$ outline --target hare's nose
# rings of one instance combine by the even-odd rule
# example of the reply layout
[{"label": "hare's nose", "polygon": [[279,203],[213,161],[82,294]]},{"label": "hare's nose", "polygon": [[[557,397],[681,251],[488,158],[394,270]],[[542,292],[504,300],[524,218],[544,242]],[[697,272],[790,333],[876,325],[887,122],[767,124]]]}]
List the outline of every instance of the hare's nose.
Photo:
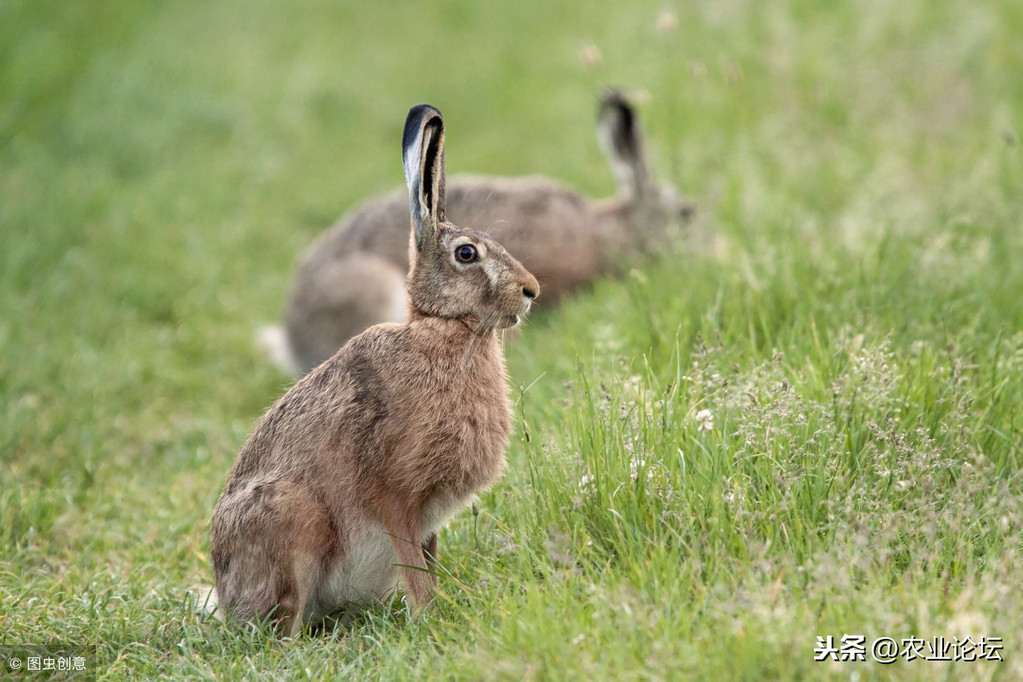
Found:
[{"label": "hare's nose", "polygon": [[529,285],[523,286],[522,291],[523,296],[531,300],[535,299],[538,294],[535,287]]}]

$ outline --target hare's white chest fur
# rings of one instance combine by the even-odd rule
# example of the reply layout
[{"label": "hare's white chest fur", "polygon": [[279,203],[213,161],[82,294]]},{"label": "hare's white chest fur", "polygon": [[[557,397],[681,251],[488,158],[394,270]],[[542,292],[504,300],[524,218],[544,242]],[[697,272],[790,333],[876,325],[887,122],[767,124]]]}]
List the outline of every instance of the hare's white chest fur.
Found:
[{"label": "hare's white chest fur", "polygon": [[330,571],[320,588],[315,607],[311,611],[312,620],[317,620],[348,604],[369,604],[386,599],[396,589],[399,574],[397,557],[391,537],[382,523],[369,521],[351,536],[350,549]]},{"label": "hare's white chest fur", "polygon": [[[400,562],[394,548],[393,539],[383,524],[376,521],[368,520],[350,537],[350,550],[330,571],[320,590],[310,611],[314,621],[334,612],[348,604],[368,604],[386,600],[398,586]],[[437,494],[424,507],[421,521],[420,542],[425,544],[431,535],[439,530],[449,518],[468,503],[472,496],[458,498],[445,494]]]}]

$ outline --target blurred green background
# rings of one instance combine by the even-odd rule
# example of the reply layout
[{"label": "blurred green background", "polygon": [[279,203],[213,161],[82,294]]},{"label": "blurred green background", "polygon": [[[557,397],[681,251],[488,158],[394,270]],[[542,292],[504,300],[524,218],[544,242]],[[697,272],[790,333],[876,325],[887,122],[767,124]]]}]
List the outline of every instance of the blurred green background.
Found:
[{"label": "blurred green background", "polygon": [[[421,3],[231,0],[162,2],[0,0],[0,587],[4,644],[59,640],[97,644],[101,677],[417,676],[545,679],[720,676],[732,679],[847,677],[860,669],[812,663],[815,635],[870,628],[873,635],[940,635],[956,614],[972,614],[1018,650],[1022,606],[996,587],[1019,584],[1020,514],[1018,503],[1023,391],[1023,169],[1019,139],[1023,112],[1023,5],[1013,0],[822,3],[806,1]],[[505,480],[483,498],[482,529],[465,513],[441,540],[464,589],[425,624],[406,623],[399,609],[385,610],[354,630],[279,648],[198,620],[183,601],[186,587],[209,580],[208,519],[228,467],[256,418],[288,385],[254,342],[257,328],[278,319],[296,254],[351,205],[401,183],[400,132],[408,106],[427,100],[446,114],[448,172],[550,175],[596,197],[612,194],[613,182],[593,138],[596,94],[611,84],[637,101],[654,171],[698,202],[701,243],[677,249],[557,310],[537,313],[508,353],[520,424]],[[650,503],[640,494],[613,520],[615,480],[635,482],[636,454],[594,401],[600,390],[627,407],[635,395],[677,415],[643,461],[664,461],[664,476],[690,497]],[[855,507],[864,525],[912,538],[920,519],[885,515],[906,508],[958,509],[961,522],[905,545],[907,560],[880,559],[854,580],[806,581],[814,563],[846,569],[855,523],[836,531],[828,504],[873,496],[876,508]],[[763,400],[791,385],[818,413],[760,415],[792,441],[757,446],[758,464],[743,470],[749,407],[714,383],[723,376]],[[924,485],[889,491],[869,461],[933,452],[951,467],[938,493]],[[1020,664],[950,669],[921,664],[863,668],[866,677],[1016,679]],[[719,507],[733,493],[795,510],[786,519],[754,522]],[[838,462],[844,466],[821,497],[786,497],[782,484]],[[877,404],[839,403],[838,394],[884,373]],[[714,461],[699,485],[686,477],[675,450]],[[573,508],[581,477],[599,470],[609,483]],[[671,506],[675,536],[649,514]],[[718,419],[704,431],[691,417],[709,407]],[[657,403],[652,395],[668,384],[689,387]],[[815,426],[831,443],[811,457]]]}]

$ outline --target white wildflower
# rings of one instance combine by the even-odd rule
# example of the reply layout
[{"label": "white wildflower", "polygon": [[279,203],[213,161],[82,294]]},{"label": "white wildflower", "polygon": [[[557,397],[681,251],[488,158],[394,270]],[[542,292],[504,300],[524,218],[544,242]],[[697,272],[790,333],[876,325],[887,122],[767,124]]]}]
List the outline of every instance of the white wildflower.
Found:
[{"label": "white wildflower", "polygon": [[674,30],[678,24],[678,18],[676,13],[671,7],[665,6],[661,11],[657,20],[657,31],[661,33],[668,33]]},{"label": "white wildflower", "polygon": [[580,48],[580,58],[584,66],[591,69],[597,67],[602,61],[600,50],[596,45],[591,42],[584,42]]},{"label": "white wildflower", "polygon": [[[630,477],[632,481],[636,481],[638,477],[639,472],[641,469],[646,470],[646,463],[645,459],[639,458],[632,458],[630,464]],[[648,476],[649,478],[649,471]]]},{"label": "white wildflower", "polygon": [[695,415],[695,419],[699,422],[698,427],[698,431],[708,431],[712,430],[714,426],[713,419],[713,413],[707,409],[702,409]]}]

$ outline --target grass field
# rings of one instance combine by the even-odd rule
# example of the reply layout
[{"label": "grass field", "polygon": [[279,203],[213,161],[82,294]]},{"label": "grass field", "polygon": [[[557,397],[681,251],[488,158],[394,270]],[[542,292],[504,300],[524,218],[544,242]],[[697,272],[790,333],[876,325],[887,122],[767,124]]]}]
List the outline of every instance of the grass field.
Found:
[{"label": "grass field", "polygon": [[[1023,77],[1023,5],[1015,0],[716,1],[711,3],[616,2],[404,3],[239,0],[69,3],[0,0],[0,646],[58,645],[86,654],[88,672],[101,679],[908,679],[1023,680]],[[348,628],[287,641],[225,629],[194,614],[185,591],[212,580],[207,525],[226,473],[255,419],[288,385],[253,341],[258,326],[277,321],[296,254],[350,205],[401,183],[399,132],[409,105],[428,100],[446,113],[448,172],[544,173],[599,197],[613,190],[592,134],[596,91],[611,83],[638,97],[653,167],[701,206],[693,237],[554,310],[539,310],[507,350],[518,419],[505,477],[443,532],[441,596],[426,618],[411,622],[398,599]],[[880,637],[1000,642],[1002,662],[872,661],[870,645]],[[864,635],[867,661],[814,662],[818,635]]]}]

